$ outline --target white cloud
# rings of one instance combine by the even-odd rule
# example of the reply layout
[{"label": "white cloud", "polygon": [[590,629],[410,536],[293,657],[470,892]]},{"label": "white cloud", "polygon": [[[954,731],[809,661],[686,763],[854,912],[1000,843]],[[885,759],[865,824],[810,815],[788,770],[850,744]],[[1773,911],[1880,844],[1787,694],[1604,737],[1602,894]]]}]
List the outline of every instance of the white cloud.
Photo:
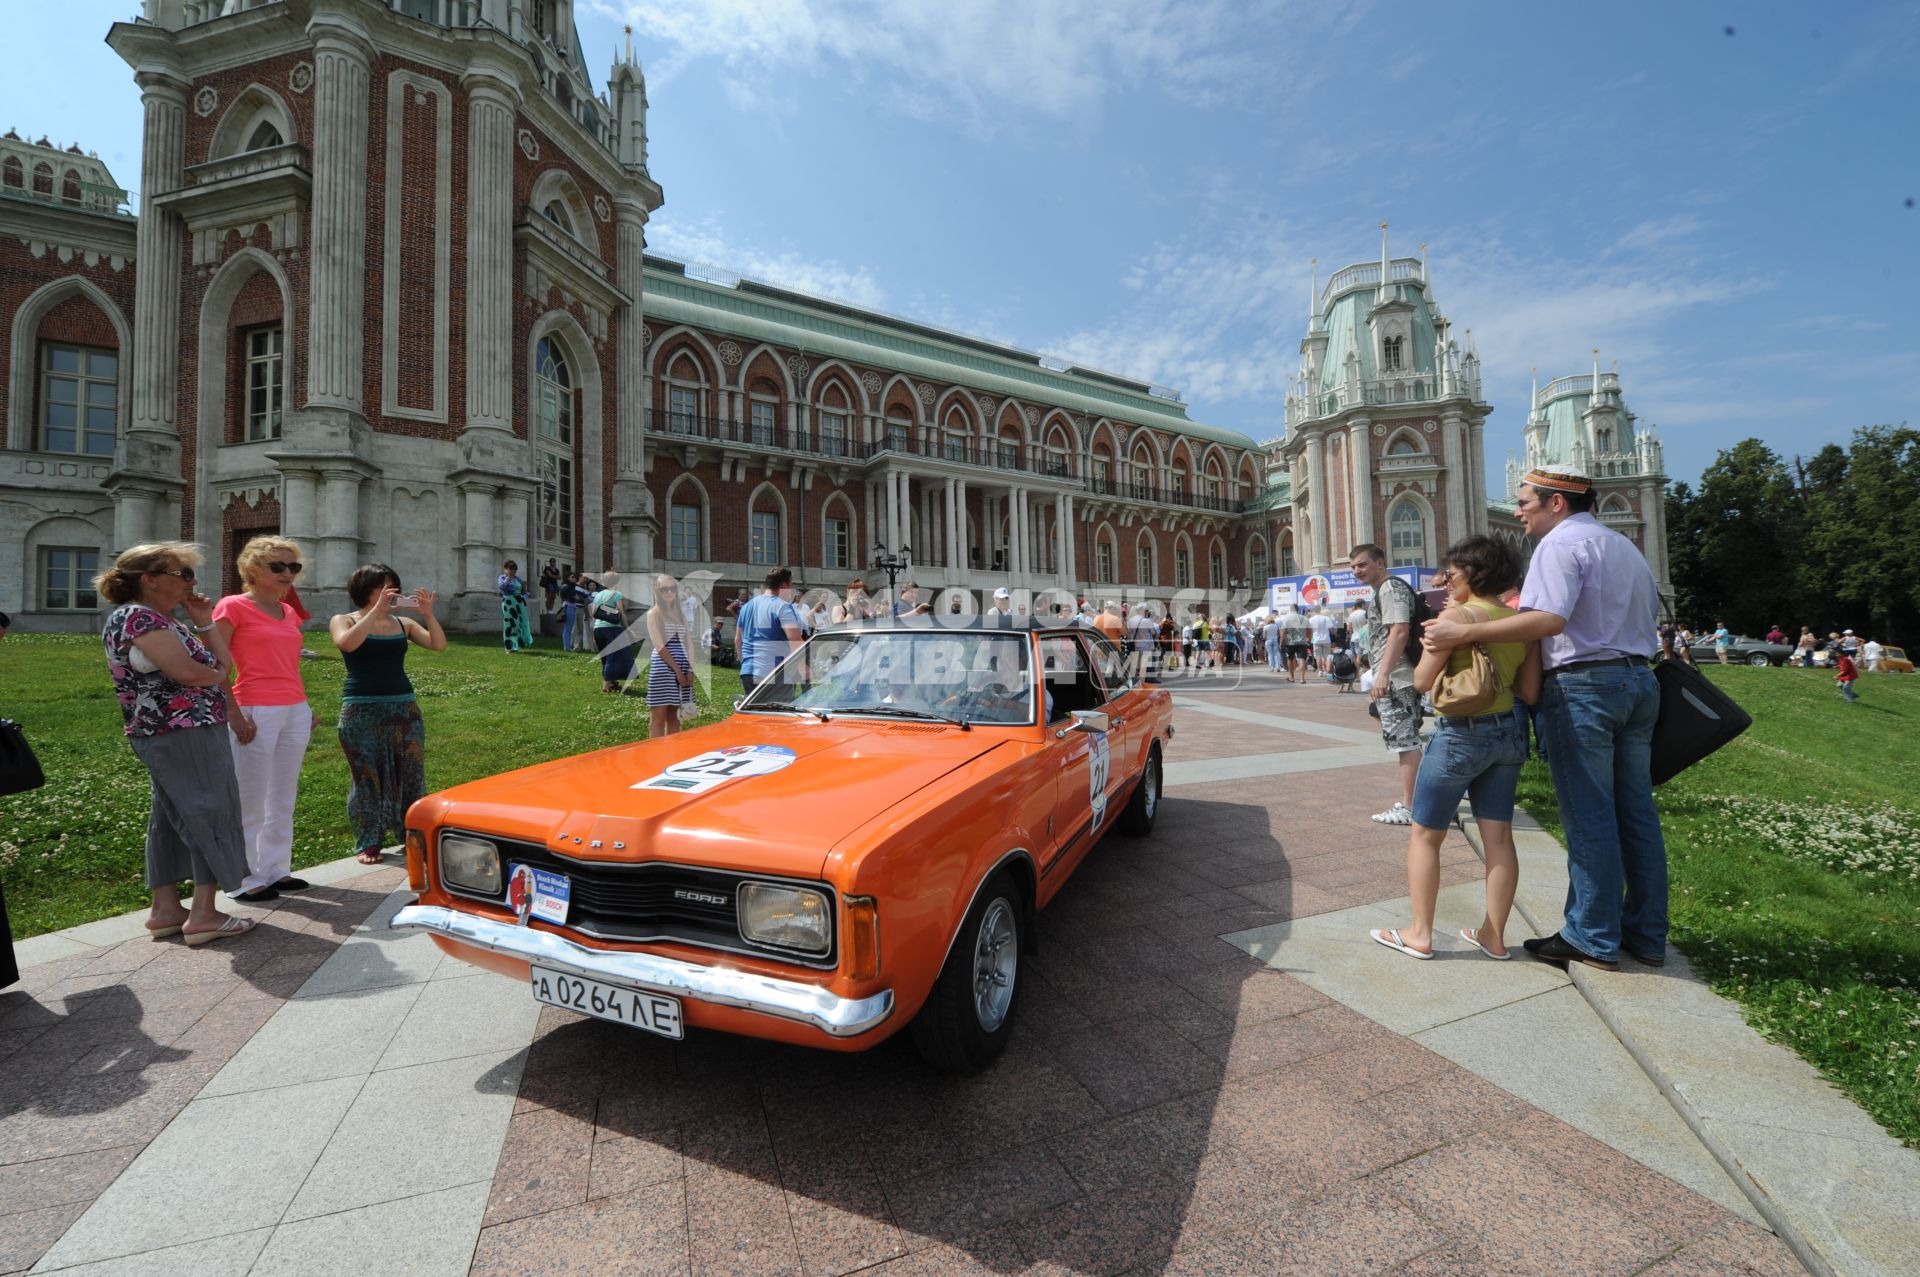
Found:
[{"label": "white cloud", "polygon": [[822,260],[791,249],[770,252],[754,247],[744,247],[730,240],[716,217],[687,222],[664,218],[649,226],[649,250],[685,263],[699,271],[729,277],[743,276],[808,294],[877,311],[888,305],[886,291],[865,266],[848,266],[832,260]]},{"label": "white cloud", "polygon": [[[882,99],[889,108],[918,118],[953,120],[976,132],[991,133],[1023,114],[1056,121],[1086,117],[1114,92],[1149,87],[1179,101],[1208,106],[1240,100],[1257,86],[1284,78],[1250,35],[1255,28],[1278,32],[1279,0],[991,0],[651,0],[645,3],[591,0],[598,12],[668,46],[673,52],[658,74],[669,79],[686,63],[710,59],[733,71],[726,84],[737,105],[762,106],[779,93],[768,73],[788,70],[843,78]],[[1288,32],[1322,28],[1328,20],[1289,16]]]}]

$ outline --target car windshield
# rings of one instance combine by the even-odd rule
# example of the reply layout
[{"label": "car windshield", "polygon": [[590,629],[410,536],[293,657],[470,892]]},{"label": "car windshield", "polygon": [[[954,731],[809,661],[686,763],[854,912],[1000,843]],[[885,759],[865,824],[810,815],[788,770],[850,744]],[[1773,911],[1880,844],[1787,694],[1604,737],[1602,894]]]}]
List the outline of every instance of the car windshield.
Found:
[{"label": "car windshield", "polygon": [[1029,641],[1026,635],[940,631],[854,630],[818,634],[742,702],[744,711],[804,710],[811,713],[938,718],[979,725],[1027,725],[1034,721]]}]

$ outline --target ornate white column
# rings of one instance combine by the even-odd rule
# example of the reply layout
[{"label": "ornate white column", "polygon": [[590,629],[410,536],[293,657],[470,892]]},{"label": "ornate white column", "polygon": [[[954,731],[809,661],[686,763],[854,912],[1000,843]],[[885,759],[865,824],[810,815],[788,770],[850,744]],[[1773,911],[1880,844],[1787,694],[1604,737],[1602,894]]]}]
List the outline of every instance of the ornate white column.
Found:
[{"label": "ornate white column", "polygon": [[[640,572],[652,569],[659,526],[645,478],[647,467],[645,409],[648,401],[645,344],[642,337],[644,288],[643,259],[647,208],[643,202],[628,195],[616,196],[616,270],[620,287],[630,300],[618,313],[615,378],[616,436],[616,471],[609,514],[614,558]],[[600,546],[583,546],[582,559],[598,554]],[[590,461],[585,469],[589,477],[597,472],[597,466]]]},{"label": "ornate white column", "polygon": [[1485,534],[1489,527],[1485,478],[1484,437],[1484,422],[1476,419],[1468,422],[1468,464],[1471,481],[1467,533],[1472,534]]},{"label": "ornate white column", "polygon": [[945,480],[944,529],[945,551],[945,564],[951,577],[954,569],[959,566],[954,560],[954,547],[958,540],[956,533],[956,512],[957,480],[950,476]]},{"label": "ornate white column", "polygon": [[323,489],[324,495],[319,522],[317,578],[328,586],[342,586],[361,561],[358,533],[359,491],[363,475],[355,468],[331,468],[324,471]]},{"label": "ornate white column", "polygon": [[1073,541],[1071,528],[1072,510],[1072,497],[1066,493],[1058,493],[1055,500],[1056,531],[1058,546],[1058,567],[1063,583],[1071,589],[1075,584],[1076,578],[1073,560]]},{"label": "ornate white column", "polygon": [[[512,209],[515,99],[509,74],[504,68],[479,67],[462,81],[469,94],[468,130],[467,263],[466,304],[467,427],[512,431]],[[629,210],[623,208],[621,277],[625,283]],[[627,362],[628,347],[622,334],[622,373],[644,366],[644,359]],[[624,447],[626,428],[623,417],[621,428]]]},{"label": "ornate white column", "polygon": [[[1457,411],[1450,410],[1442,414],[1443,464],[1445,468],[1445,494],[1446,530],[1441,539],[1446,543],[1465,536],[1467,501],[1466,489],[1470,482],[1464,458],[1464,421]],[[1429,557],[1436,557],[1441,546],[1432,546]]]},{"label": "ornate white column", "polygon": [[1352,499],[1350,503],[1350,518],[1353,536],[1352,543],[1342,549],[1351,550],[1352,545],[1372,542],[1374,538],[1373,523],[1374,490],[1370,446],[1370,422],[1361,416],[1349,423],[1348,448]]},{"label": "ornate white column", "polygon": [[136,77],[141,88],[144,113],[141,176],[142,211],[138,221],[132,365],[131,431],[176,434],[182,229],[177,214],[145,207],[156,197],[177,189],[183,184],[186,84],[168,75],[144,71]]},{"label": "ornate white column", "polygon": [[1306,464],[1310,493],[1310,564],[1304,565],[1304,571],[1323,572],[1329,564],[1329,514],[1330,506],[1325,461],[1324,437],[1316,433],[1309,435],[1305,442]]},{"label": "ornate white column", "polygon": [[[135,77],[142,90],[143,116],[140,217],[138,222],[132,350],[121,355],[131,359],[130,427],[116,447],[114,464],[105,485],[115,496],[115,544],[120,547],[181,535],[168,517],[172,499],[185,487],[177,428],[182,228],[178,216],[168,209],[151,207],[153,200],[183,185],[186,82],[170,72],[142,68]],[[217,436],[211,422],[201,437]]]},{"label": "ornate white column", "polygon": [[314,133],[308,334],[307,405],[333,407],[360,414],[366,353],[363,346],[366,257],[367,158],[370,51],[357,35],[330,24],[317,32],[314,49]]},{"label": "ornate white column", "polygon": [[[497,486],[480,482],[463,482],[458,486],[464,515],[463,540],[459,549],[464,563],[462,589],[475,597],[495,593],[497,564],[495,560],[498,544],[495,522],[495,495],[499,490]],[[588,564],[593,570],[598,571],[599,567]]]}]

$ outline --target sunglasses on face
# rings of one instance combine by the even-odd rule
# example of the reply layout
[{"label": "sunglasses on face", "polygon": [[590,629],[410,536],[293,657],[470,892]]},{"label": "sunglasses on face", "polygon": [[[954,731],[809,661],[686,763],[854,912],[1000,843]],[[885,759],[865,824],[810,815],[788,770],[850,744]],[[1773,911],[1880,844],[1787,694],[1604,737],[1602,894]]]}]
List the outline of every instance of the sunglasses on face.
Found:
[{"label": "sunglasses on face", "polygon": [[184,582],[191,583],[196,580],[196,574],[194,569],[190,567],[182,567],[174,570],[158,571],[151,574],[156,575],[176,576]]},{"label": "sunglasses on face", "polygon": [[297,575],[303,570],[303,563],[296,561],[292,562],[270,561],[265,566],[270,573],[279,574],[283,573]]}]

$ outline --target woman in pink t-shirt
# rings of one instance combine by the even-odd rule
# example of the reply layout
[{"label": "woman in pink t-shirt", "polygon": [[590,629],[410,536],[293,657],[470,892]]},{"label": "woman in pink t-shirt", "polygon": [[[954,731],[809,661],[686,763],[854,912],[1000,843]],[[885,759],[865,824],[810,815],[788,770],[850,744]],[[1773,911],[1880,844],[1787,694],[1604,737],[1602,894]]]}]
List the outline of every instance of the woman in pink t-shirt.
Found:
[{"label": "woman in pink t-shirt", "polygon": [[300,771],[311,734],[312,717],[299,670],[301,641],[299,616],[286,600],[303,566],[300,546],[279,536],[252,537],[236,558],[244,592],[222,598],[212,615],[231,652],[238,677],[229,690],[229,725],[235,738],[234,769],[238,781],[249,872],[237,899],[258,903],[310,885],[290,875],[293,834],[292,823]]}]

